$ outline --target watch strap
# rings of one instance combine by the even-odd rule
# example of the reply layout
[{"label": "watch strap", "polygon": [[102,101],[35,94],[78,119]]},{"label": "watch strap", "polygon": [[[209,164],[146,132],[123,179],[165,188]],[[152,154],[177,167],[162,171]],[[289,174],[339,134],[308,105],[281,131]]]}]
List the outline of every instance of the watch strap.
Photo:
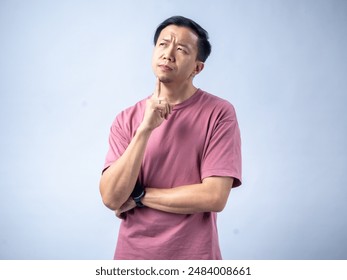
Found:
[{"label": "watch strap", "polygon": [[143,189],[142,193],[138,196],[132,197],[135,202],[137,207],[142,208],[145,206],[142,202],[143,201],[141,201],[143,197],[144,197],[146,193],[144,189]]}]

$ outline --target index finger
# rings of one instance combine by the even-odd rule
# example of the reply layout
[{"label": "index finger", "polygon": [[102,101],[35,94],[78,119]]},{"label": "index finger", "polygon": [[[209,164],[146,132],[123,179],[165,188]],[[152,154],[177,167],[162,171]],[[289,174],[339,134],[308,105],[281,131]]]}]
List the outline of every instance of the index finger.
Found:
[{"label": "index finger", "polygon": [[159,78],[160,77],[157,77],[156,82],[155,94],[157,97],[158,99],[160,96],[161,82]]}]

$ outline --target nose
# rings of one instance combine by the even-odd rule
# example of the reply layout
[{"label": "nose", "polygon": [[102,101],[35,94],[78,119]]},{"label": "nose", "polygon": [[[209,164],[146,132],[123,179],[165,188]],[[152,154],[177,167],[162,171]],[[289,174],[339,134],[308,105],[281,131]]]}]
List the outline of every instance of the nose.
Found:
[{"label": "nose", "polygon": [[163,58],[172,62],[174,62],[175,61],[174,48],[175,47],[171,46],[167,48],[166,49],[164,53]]}]

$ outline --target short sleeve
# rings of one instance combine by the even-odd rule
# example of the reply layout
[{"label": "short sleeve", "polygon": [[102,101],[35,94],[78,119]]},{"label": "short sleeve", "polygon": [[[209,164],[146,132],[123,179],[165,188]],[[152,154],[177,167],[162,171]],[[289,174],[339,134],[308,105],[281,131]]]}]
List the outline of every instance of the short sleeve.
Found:
[{"label": "short sleeve", "polygon": [[125,133],[125,130],[121,127],[120,122],[119,120],[120,116],[117,116],[110,129],[109,140],[109,148],[106,157],[103,170],[104,171],[122,155],[128,146],[130,141]]},{"label": "short sleeve", "polygon": [[135,134],[137,129],[143,118],[144,111],[146,99],[143,99],[135,104],[135,105],[128,108],[119,113],[114,120],[110,129],[109,140],[109,148],[106,157],[104,165],[103,171],[106,169],[120,157],[121,157],[127,148]]},{"label": "short sleeve", "polygon": [[207,177],[218,176],[233,177],[234,179],[233,188],[241,185],[242,170],[241,153],[241,140],[240,131],[234,108],[230,103],[225,102],[220,110],[212,115],[213,122],[211,125],[206,145],[205,146],[202,160],[201,171],[201,175],[202,179]]}]

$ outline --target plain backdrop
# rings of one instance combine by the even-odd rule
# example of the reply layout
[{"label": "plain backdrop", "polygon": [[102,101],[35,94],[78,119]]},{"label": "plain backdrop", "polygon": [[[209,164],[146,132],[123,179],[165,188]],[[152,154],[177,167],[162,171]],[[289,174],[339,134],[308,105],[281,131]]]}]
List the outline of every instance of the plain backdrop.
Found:
[{"label": "plain backdrop", "polygon": [[224,1],[150,0],[146,1],[76,0],[47,1],[33,0],[0,0],[0,7],[0,222],[0,259],[112,259],[120,222],[101,202],[98,185],[108,145],[109,128],[116,114],[148,95],[154,90],[155,78],[151,70],[152,38],[158,23],[173,15],[181,15],[192,18],[209,32],[213,49],[203,71],[195,80],[196,86],[230,101],[236,109],[242,134],[243,168],[243,185],[231,192],[226,208],[218,217],[220,243],[224,259],[347,259],[347,148],[346,104],[347,99],[347,0],[236,0]]}]

